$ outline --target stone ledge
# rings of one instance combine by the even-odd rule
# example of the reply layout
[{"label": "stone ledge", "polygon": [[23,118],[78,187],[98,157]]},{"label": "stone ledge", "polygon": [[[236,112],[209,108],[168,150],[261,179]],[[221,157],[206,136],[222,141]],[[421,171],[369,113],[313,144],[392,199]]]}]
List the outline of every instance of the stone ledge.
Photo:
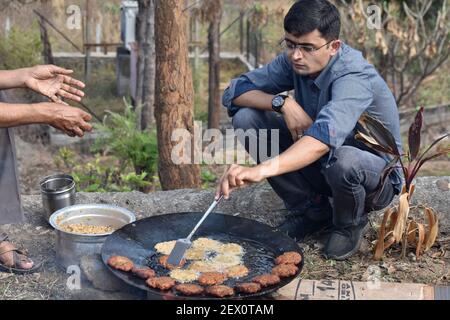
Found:
[{"label": "stone ledge", "polygon": [[[135,213],[138,219],[163,214],[178,212],[204,211],[213,200],[215,190],[178,189],[180,190],[163,191],[147,194],[139,192],[115,193],[86,193],[82,192],[77,194],[77,203],[96,203],[111,204],[127,208]],[[273,225],[279,222],[283,215],[284,206],[282,201],[274,192],[268,183],[263,183],[233,192],[229,200],[223,201],[217,206],[215,211],[228,214],[237,215]],[[413,198],[413,204],[424,203],[434,208],[439,214],[442,229],[450,229],[450,191],[448,187],[450,177],[420,177],[415,180],[416,188]],[[43,210],[40,195],[24,195],[22,198],[27,220],[32,221],[43,220]],[[443,187],[447,182],[447,188]]]}]

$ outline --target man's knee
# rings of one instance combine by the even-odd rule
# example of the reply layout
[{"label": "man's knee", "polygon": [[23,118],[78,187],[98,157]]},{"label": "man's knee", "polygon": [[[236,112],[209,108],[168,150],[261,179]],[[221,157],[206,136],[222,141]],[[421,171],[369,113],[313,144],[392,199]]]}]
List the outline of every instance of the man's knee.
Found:
[{"label": "man's knee", "polygon": [[361,159],[360,150],[354,147],[348,146],[341,146],[335,150],[334,157],[332,164],[328,167],[324,169],[325,176],[330,185],[339,184],[343,182],[358,183],[358,170],[360,169]]},{"label": "man's knee", "polygon": [[232,122],[234,129],[241,129],[245,130],[252,129],[258,129],[263,127],[264,111],[253,108],[245,107],[241,107],[233,117]]}]

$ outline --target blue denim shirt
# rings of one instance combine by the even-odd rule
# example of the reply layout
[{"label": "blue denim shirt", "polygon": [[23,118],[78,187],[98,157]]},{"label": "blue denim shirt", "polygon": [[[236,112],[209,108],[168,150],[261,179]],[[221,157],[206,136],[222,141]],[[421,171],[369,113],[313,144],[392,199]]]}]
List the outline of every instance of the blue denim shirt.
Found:
[{"label": "blue denim shirt", "polygon": [[[228,115],[233,116],[239,108],[232,103],[235,98],[244,93],[251,90],[259,90],[272,94],[277,94],[291,90],[295,90],[295,99],[313,121],[312,126],[304,133],[330,146],[330,152],[325,160],[329,166],[332,162],[335,149],[345,144],[363,147],[362,143],[355,140],[356,126],[361,115],[365,112],[381,121],[392,133],[397,143],[399,150],[402,150],[398,109],[393,95],[385,82],[373,66],[365,60],[360,52],[343,43],[339,51],[315,79],[295,73],[286,53],[282,53],[264,67],[250,71],[233,80],[223,94],[222,103],[228,110]],[[401,190],[401,169],[397,169],[389,176],[397,192]],[[383,153],[379,155],[389,162],[389,157]]]}]

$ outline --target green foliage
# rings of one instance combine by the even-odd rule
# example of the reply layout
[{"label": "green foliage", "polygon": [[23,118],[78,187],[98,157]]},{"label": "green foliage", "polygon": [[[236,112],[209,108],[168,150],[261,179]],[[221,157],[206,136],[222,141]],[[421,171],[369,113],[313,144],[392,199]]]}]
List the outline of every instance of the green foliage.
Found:
[{"label": "green foliage", "polygon": [[109,3],[108,4],[107,2],[103,4],[103,9],[105,12],[110,13],[114,15],[119,15],[121,10],[120,6],[119,4]]},{"label": "green foliage", "polygon": [[42,46],[40,38],[40,33],[36,23],[34,23],[31,28],[25,30],[15,27],[11,28],[7,36],[0,37],[0,69],[8,70],[31,66],[42,63],[41,54],[42,50]]},{"label": "green foliage", "polygon": [[126,192],[134,190],[146,191],[155,186],[157,180],[156,176],[158,155],[156,131],[140,131],[138,127],[137,115],[127,103],[124,115],[108,111],[108,115],[103,123],[95,126],[96,130],[99,135],[92,146],[92,150],[96,155],[95,159],[85,164],[80,164],[73,151],[67,148],[61,148],[55,160],[58,167],[64,165],[74,178],[77,185],[77,191],[94,192]]},{"label": "green foliage", "polygon": [[58,168],[62,167],[63,164],[66,168],[73,167],[74,167],[76,163],[75,159],[75,155],[74,151],[66,147],[63,147],[58,150],[58,153],[54,160],[54,161]]},{"label": "green foliage", "polygon": [[202,168],[201,173],[202,188],[205,189],[206,189],[214,185],[216,181],[217,177],[213,172],[208,169],[203,169]]},{"label": "green foliage", "polygon": [[147,181],[148,175],[145,171],[140,174],[136,174],[135,172],[121,173],[121,170],[117,167],[115,167],[110,164],[102,162],[100,155],[97,155],[95,159],[87,164],[75,166],[70,174],[73,176],[77,186],[77,191],[92,192],[127,192],[144,188],[150,186],[151,182]]},{"label": "green foliage", "polygon": [[137,113],[132,110],[131,106],[127,104],[124,115],[108,111],[108,115],[103,124],[94,125],[96,130],[101,136],[95,142],[92,149],[94,152],[103,151],[110,154],[119,159],[121,168],[125,168],[128,165],[132,165],[136,173],[146,172],[150,177],[154,175],[157,169],[158,152],[157,143],[156,130],[148,131],[142,131],[138,128]]}]

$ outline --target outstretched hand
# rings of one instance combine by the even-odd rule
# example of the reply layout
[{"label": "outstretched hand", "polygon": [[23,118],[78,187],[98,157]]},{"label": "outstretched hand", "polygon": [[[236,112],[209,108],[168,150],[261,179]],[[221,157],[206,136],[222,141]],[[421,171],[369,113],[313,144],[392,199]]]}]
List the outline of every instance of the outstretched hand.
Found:
[{"label": "outstretched hand", "polygon": [[51,65],[39,65],[29,69],[25,82],[25,85],[36,92],[46,96],[52,100],[53,102],[67,104],[60,99],[65,98],[78,102],[79,102],[84,95],[84,92],[75,87],[82,89],[86,86],[84,83],[69,76],[74,71]]}]

